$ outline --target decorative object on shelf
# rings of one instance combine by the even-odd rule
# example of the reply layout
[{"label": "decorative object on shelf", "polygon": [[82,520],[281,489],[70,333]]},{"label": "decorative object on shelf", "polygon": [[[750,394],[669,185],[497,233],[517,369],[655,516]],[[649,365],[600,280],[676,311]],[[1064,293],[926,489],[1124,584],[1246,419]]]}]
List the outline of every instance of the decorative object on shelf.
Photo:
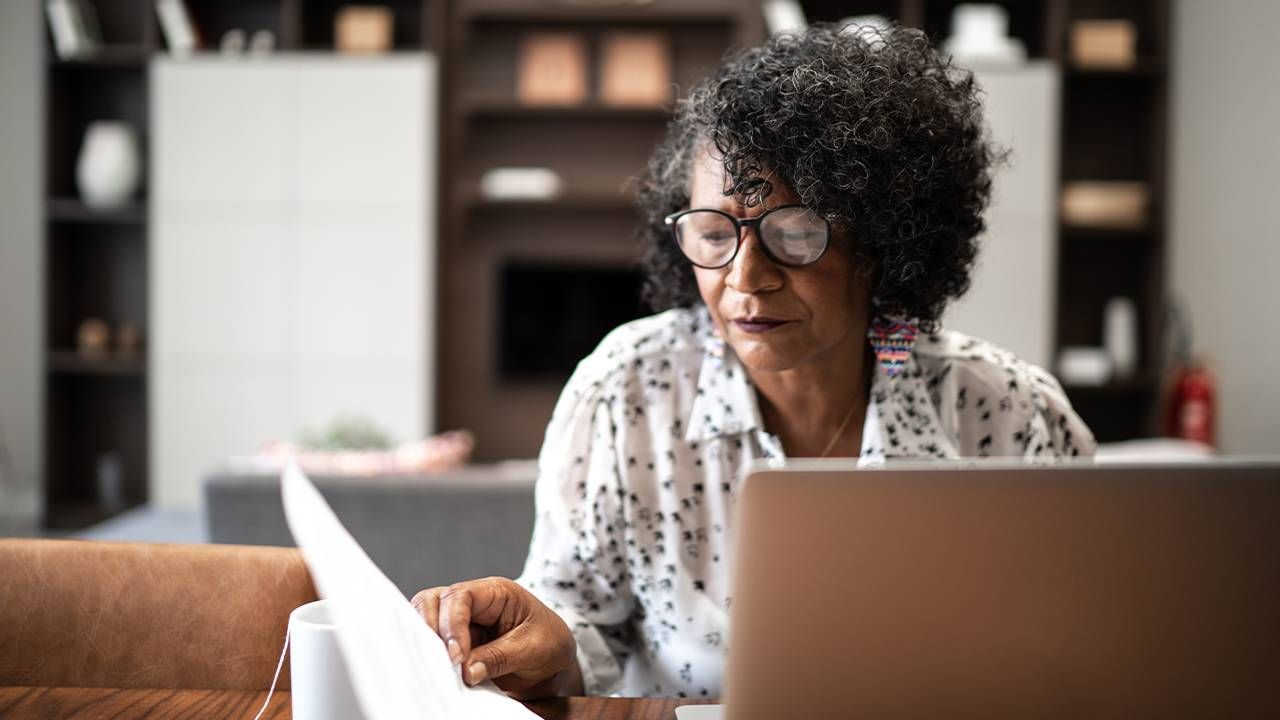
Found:
[{"label": "decorative object on shelf", "polygon": [[951,36],[943,43],[943,51],[951,56],[956,62],[991,64],[1015,64],[1025,62],[1027,54],[1024,44],[1020,40],[1008,36],[1009,20],[1008,12],[1003,6],[995,4],[960,4],[954,8],[951,18]]},{"label": "decorative object on shelf", "polygon": [[786,32],[803,32],[808,26],[805,14],[798,0],[765,0],[762,5],[762,9],[766,28],[771,35]]},{"label": "decorative object on shelf", "polygon": [[585,102],[587,95],[587,48],[585,39],[580,34],[569,32],[534,32],[526,35],[520,43],[517,73],[517,97],[521,102],[531,105],[573,105]]},{"label": "decorative object on shelf", "polygon": [[1064,184],[1061,202],[1061,215],[1063,222],[1070,225],[1124,229],[1141,229],[1147,225],[1150,190],[1147,183],[1124,181],[1072,181]]},{"label": "decorative object on shelf", "polygon": [[[883,15],[875,14],[851,16],[841,19],[838,23],[842,28],[843,33],[850,33],[858,35],[874,36],[889,29],[892,25],[892,20]],[[874,42],[874,37],[868,38]]]},{"label": "decorative object on shelf", "polygon": [[239,55],[245,51],[247,43],[247,34],[243,29],[237,28],[231,28],[222,37],[219,43],[219,50],[224,55]]},{"label": "decorative object on shelf", "polygon": [[55,51],[60,59],[72,59],[92,55],[101,44],[101,35],[94,6],[83,0],[46,0],[45,7],[51,33],[54,41]]},{"label": "decorative object on shelf", "polygon": [[669,38],[661,32],[639,31],[617,31],[605,33],[600,39],[599,99],[606,105],[630,107],[661,107],[670,101],[672,85],[671,46]]},{"label": "decorative object on shelf", "polygon": [[101,359],[108,355],[110,347],[110,329],[107,323],[97,318],[90,318],[85,320],[79,325],[76,336],[76,345],[78,354],[84,358]]},{"label": "decorative object on shelf", "polygon": [[1133,68],[1137,61],[1137,30],[1135,24],[1126,20],[1087,20],[1072,23],[1070,29],[1070,59],[1076,67],[1117,70],[1128,70]]},{"label": "decorative object on shelf", "polygon": [[509,201],[518,200],[536,200],[543,201],[555,199],[562,192],[563,183],[559,175],[549,168],[535,167],[500,167],[488,170],[481,176],[480,187],[481,197],[487,200]]},{"label": "decorative object on shelf", "polygon": [[115,334],[115,349],[118,356],[124,358],[136,358],[141,356],[143,343],[142,332],[139,326],[132,322],[124,321],[117,326]]},{"label": "decorative object on shelf", "polygon": [[250,39],[248,50],[251,55],[256,56],[261,56],[268,55],[274,52],[276,47],[276,36],[272,31],[264,29],[259,29],[253,33]]},{"label": "decorative object on shelf", "polygon": [[180,56],[188,55],[201,46],[200,36],[191,18],[184,0],[156,0],[156,10],[162,32],[171,55]]},{"label": "decorative object on shelf", "polygon": [[94,121],[87,129],[78,160],[76,171],[77,182],[81,196],[86,205],[95,209],[111,209],[127,205],[139,187],[142,169],[138,139],[132,126],[122,121]]},{"label": "decorative object on shelf", "polygon": [[1058,359],[1058,377],[1064,384],[1083,386],[1103,386],[1111,379],[1113,370],[1111,357],[1107,349],[1099,347],[1069,346],[1061,349]]},{"label": "decorative object on shelf", "polygon": [[384,6],[347,5],[340,8],[335,15],[334,24],[335,47],[338,51],[346,53],[377,53],[392,50],[394,43],[394,14],[391,8]]},{"label": "decorative object on shelf", "polygon": [[1138,317],[1136,305],[1131,299],[1124,297],[1115,297],[1107,302],[1104,312],[1103,330],[1104,344],[1112,362],[1114,373],[1117,378],[1124,379],[1132,376],[1136,370],[1138,358]]},{"label": "decorative object on shelf", "polygon": [[123,466],[117,454],[109,452],[98,456],[95,463],[95,482],[99,507],[110,513],[114,513],[124,509],[126,504],[124,489]]}]

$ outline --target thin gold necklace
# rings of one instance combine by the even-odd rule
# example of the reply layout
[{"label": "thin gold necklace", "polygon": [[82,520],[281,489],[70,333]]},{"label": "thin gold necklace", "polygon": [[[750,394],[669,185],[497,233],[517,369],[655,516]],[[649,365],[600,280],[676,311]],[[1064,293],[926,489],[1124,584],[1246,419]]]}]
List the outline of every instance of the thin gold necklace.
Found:
[{"label": "thin gold necklace", "polygon": [[858,405],[858,397],[856,394],[854,399],[842,422],[829,442],[822,452],[819,457],[826,457],[843,433],[852,418],[855,411]]},{"label": "thin gold necklace", "polygon": [[[843,420],[833,436],[824,449],[819,457],[827,457],[830,452],[847,427],[859,403],[859,394],[855,394],[852,403]],[[868,394],[870,384],[871,376],[874,372],[872,363],[875,359],[873,355],[867,358],[864,362],[863,379],[863,386],[867,388]]]}]

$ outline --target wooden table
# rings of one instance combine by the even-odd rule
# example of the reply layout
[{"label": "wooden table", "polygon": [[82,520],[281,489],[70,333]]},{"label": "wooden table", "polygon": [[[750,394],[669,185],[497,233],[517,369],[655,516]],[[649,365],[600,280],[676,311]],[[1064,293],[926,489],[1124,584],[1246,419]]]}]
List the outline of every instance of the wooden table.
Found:
[{"label": "wooden table", "polygon": [[[146,718],[181,720],[205,718],[253,720],[266,698],[266,692],[194,690],[15,687],[0,687],[0,718],[7,720],[24,720],[30,718],[61,720],[69,718],[128,720]],[[546,720],[673,720],[676,706],[712,702],[703,700],[572,697],[527,703],[529,708]],[[290,693],[277,691],[264,715],[263,719],[286,720],[291,719]]]}]

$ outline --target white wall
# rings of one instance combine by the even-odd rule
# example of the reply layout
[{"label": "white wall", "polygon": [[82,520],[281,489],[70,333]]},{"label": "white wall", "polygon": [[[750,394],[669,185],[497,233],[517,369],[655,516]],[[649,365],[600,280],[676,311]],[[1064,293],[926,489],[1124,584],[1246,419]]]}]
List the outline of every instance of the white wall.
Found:
[{"label": "white wall", "polygon": [[1049,62],[1033,62],[1019,67],[973,69],[984,92],[984,117],[996,144],[1010,151],[1009,163],[996,171],[991,204],[970,291],[945,312],[945,327],[985,339],[1014,352],[1026,361],[1048,368],[1051,362],[1053,322],[1055,304],[1057,143],[1060,102],[1060,72]]},{"label": "white wall", "polygon": [[34,0],[0,2],[0,441],[7,449],[12,463],[4,464],[4,448],[0,448],[0,477],[12,466],[13,478],[0,478],[0,528],[14,518],[28,523],[39,512],[42,457],[41,397],[43,381],[41,358],[43,306],[42,288],[43,262],[41,222],[43,90],[42,86],[44,26],[39,3]]},{"label": "white wall", "polygon": [[1229,453],[1280,453],[1280,94],[1275,76],[1280,67],[1280,46],[1274,36],[1280,25],[1280,3],[1273,0],[1180,0],[1175,3],[1171,151],[1169,291],[1189,304],[1197,351],[1211,359],[1220,381],[1220,417],[1218,433],[1222,449]]},{"label": "white wall", "polygon": [[377,58],[284,54],[251,63],[229,62],[215,55],[186,60],[159,59],[152,62],[151,344],[151,500],[160,505],[196,505],[203,475],[230,455],[251,453],[270,440],[296,441],[308,428],[320,428],[346,412],[370,418],[398,441],[419,440],[430,430],[433,380],[428,299],[434,288],[432,218],[427,202],[434,196],[435,62],[432,56],[406,53]]}]

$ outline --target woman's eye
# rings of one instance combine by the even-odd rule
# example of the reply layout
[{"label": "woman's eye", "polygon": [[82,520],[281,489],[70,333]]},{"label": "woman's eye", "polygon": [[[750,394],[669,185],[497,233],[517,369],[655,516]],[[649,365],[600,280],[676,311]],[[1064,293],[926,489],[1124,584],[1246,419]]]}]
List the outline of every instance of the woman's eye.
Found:
[{"label": "woman's eye", "polygon": [[732,240],[734,236],[728,233],[702,233],[700,239],[704,242],[715,244],[722,244]]}]

